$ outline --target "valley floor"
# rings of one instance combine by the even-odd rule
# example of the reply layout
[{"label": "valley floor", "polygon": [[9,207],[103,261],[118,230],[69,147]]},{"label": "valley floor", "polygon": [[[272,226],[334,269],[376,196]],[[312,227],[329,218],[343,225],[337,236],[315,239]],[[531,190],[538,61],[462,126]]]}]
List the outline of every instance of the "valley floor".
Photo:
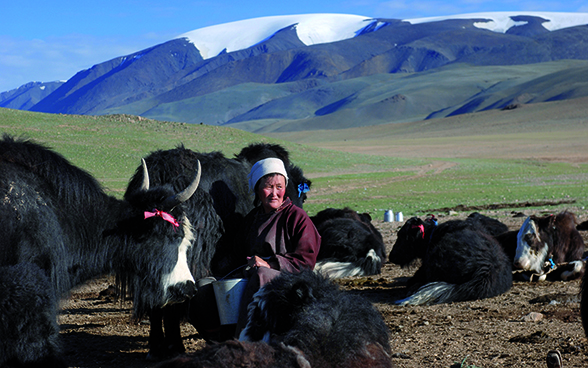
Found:
[{"label": "valley floor", "polygon": [[530,159],[579,163],[588,163],[588,97],[569,100],[524,105],[509,111],[493,110],[471,114],[458,115],[449,118],[435,119],[405,123],[395,123],[350,129],[273,133],[270,136],[302,144],[347,152],[410,158],[428,157],[433,158],[487,158]]},{"label": "valley floor", "polygon": [[[557,349],[562,353],[565,367],[584,367],[588,365],[588,342],[583,332],[579,311],[579,299],[580,281],[535,283],[515,282],[511,290],[500,296],[484,300],[429,306],[416,306],[402,307],[393,305],[393,301],[404,295],[404,285],[416,269],[403,269],[387,263],[379,276],[339,279],[340,287],[369,299],[380,310],[391,332],[391,343],[394,355],[393,360],[397,367],[438,367],[442,368],[457,367],[465,360],[463,367],[546,367],[545,358],[549,350]],[[73,367],[150,367],[156,363],[146,360],[149,327],[146,321],[136,323],[131,320],[130,304],[117,302],[106,296],[99,296],[112,283],[112,279],[106,277],[89,283],[74,291],[70,299],[64,303],[63,312],[60,318],[62,341],[68,363]],[[388,252],[394,244],[397,231],[403,223],[374,220],[374,224],[383,234]],[[191,324],[184,324],[182,328],[185,345],[190,353],[202,348],[205,344]],[[525,217],[514,217],[512,212],[502,210],[481,212],[503,221],[512,229],[520,227]],[[525,321],[524,317],[532,312],[541,313],[541,320]],[[571,209],[585,222],[588,218],[588,210]],[[468,212],[451,217],[442,213],[437,215],[442,221],[457,217],[465,217]],[[581,232],[584,239],[588,243],[588,232]]]}]

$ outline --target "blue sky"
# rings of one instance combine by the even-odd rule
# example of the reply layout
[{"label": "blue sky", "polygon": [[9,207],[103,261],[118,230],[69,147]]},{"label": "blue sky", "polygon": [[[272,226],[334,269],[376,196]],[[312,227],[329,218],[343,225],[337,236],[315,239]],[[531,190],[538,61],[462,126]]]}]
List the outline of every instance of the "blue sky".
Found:
[{"label": "blue sky", "polygon": [[52,0],[30,0],[12,1],[3,1],[0,12],[0,92],[16,88],[30,81],[48,81],[69,79],[77,72],[107,60],[137,51],[171,39],[186,32],[208,26],[256,17],[313,13],[341,13],[375,17],[405,19],[479,12],[510,11],[588,12],[588,3],[584,0],[555,1],[545,0],[424,0],[420,1],[396,0],[298,0],[294,1],[266,0],[157,0]]}]

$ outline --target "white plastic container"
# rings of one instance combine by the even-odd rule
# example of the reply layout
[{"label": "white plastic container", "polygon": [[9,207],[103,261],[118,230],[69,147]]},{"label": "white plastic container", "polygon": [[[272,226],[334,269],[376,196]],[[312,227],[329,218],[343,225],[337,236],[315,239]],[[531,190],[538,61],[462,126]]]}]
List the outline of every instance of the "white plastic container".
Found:
[{"label": "white plastic container", "polygon": [[392,222],[393,220],[393,211],[391,210],[386,210],[384,214],[384,222]]},{"label": "white plastic container", "polygon": [[403,216],[402,212],[397,212],[395,217],[395,221],[398,222],[403,222]]},{"label": "white plastic container", "polygon": [[237,279],[229,279],[213,282],[213,287],[221,325],[236,324],[238,320],[240,304],[242,296],[248,281],[249,280],[239,278]]}]

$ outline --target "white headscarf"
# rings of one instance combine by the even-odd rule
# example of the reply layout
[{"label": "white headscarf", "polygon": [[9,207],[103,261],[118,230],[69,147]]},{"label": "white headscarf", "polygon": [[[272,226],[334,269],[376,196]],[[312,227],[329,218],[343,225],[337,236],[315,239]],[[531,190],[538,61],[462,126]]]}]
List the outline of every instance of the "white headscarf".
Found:
[{"label": "white headscarf", "polygon": [[283,163],[281,159],[275,158],[269,158],[258,161],[254,164],[252,168],[250,173],[248,174],[249,186],[251,192],[255,192],[255,187],[258,181],[265,175],[275,173],[280,174],[285,177],[287,186],[288,181],[288,177]]}]

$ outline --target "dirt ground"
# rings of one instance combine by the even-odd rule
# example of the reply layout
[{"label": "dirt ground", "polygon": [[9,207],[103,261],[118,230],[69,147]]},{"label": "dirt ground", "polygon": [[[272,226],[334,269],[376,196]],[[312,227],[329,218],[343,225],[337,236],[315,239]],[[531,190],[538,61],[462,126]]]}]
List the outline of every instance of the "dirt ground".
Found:
[{"label": "dirt ground", "polygon": [[[393,360],[398,367],[546,367],[545,358],[548,350],[557,349],[562,353],[565,367],[588,367],[588,343],[581,325],[579,310],[579,295],[580,281],[531,283],[515,282],[511,290],[503,295],[486,300],[429,306],[396,306],[392,302],[404,295],[406,281],[417,269],[403,269],[387,263],[379,276],[339,279],[342,288],[367,298],[380,310],[390,330]],[[103,293],[113,282],[109,276],[92,281],[73,291],[70,299],[64,301],[62,313],[59,318],[63,348],[68,364],[72,367],[150,367],[156,363],[146,360],[149,326],[147,321],[136,322],[131,319],[131,303],[122,303]],[[375,219],[374,223],[384,237],[388,252],[394,244],[397,231],[403,223],[396,222],[388,223]],[[184,343],[189,353],[200,349],[206,344],[189,323],[182,326]],[[507,210],[479,211],[502,221],[512,229],[520,227],[525,217],[514,217],[515,213]],[[440,221],[463,217],[470,213],[449,214],[438,213]],[[582,222],[588,220],[588,210],[572,209]],[[546,207],[545,211],[524,211],[525,215],[553,211]],[[588,243],[588,232],[581,232],[584,239]],[[530,317],[532,312],[539,313],[533,321]]]}]

